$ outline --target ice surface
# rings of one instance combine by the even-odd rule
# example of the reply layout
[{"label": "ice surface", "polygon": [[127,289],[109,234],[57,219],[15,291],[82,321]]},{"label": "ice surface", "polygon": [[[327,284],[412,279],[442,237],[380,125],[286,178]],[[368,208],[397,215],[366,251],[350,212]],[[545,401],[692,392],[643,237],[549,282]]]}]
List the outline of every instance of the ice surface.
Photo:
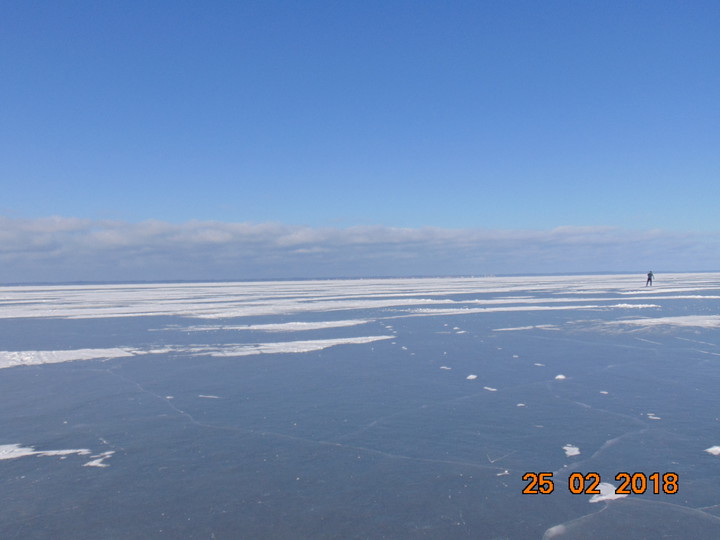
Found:
[{"label": "ice surface", "polygon": [[[718,427],[717,384],[720,379],[720,274],[658,274],[654,288],[646,287],[640,275],[305,281],[282,282],[0,287],[0,367],[0,406],[1,538],[397,538],[659,538],[720,538],[720,447],[712,446]],[[679,474],[679,492],[616,497],[611,482],[620,471]],[[554,493],[523,496],[523,473],[553,472]],[[566,489],[570,473],[601,475],[600,495],[575,495]]]}]

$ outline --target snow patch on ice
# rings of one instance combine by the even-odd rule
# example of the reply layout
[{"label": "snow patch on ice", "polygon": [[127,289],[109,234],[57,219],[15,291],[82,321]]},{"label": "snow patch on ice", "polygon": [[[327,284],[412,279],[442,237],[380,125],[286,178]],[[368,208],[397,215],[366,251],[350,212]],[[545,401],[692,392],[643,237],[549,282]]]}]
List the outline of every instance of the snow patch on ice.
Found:
[{"label": "snow patch on ice", "polygon": [[56,450],[36,451],[33,446],[24,447],[19,444],[8,444],[4,445],[0,445],[0,460],[4,460],[15,459],[30,456],[66,456],[74,454],[81,455],[88,455],[92,452],[88,449],[78,449]]},{"label": "snow patch on ice", "polygon": [[110,458],[116,452],[112,451],[107,451],[96,455],[92,455],[91,458],[95,458],[82,466],[90,467],[94,467],[103,468],[110,466],[103,462]]},{"label": "snow patch on ice", "polygon": [[541,325],[535,325],[515,327],[499,328],[491,330],[494,332],[518,331],[537,329],[552,330],[556,330],[559,328],[555,325],[547,324],[543,324]]},{"label": "snow patch on ice", "polygon": [[128,348],[108,348],[104,349],[83,349],[52,351],[0,351],[0,369],[13,367],[68,362],[73,361],[86,360],[107,359],[133,356],[141,352],[136,349]]},{"label": "snow patch on ice", "polygon": [[279,354],[312,352],[340,345],[359,344],[370,343],[381,340],[391,339],[395,336],[367,336],[363,337],[344,338],[282,342],[261,343],[248,345],[247,344],[237,345],[231,344],[219,346],[194,346],[187,349],[190,353],[202,356],[224,357],[245,356],[261,354]]},{"label": "snow patch on ice", "polygon": [[600,494],[593,495],[589,500],[590,503],[595,503],[608,500],[613,500],[627,497],[627,494],[616,494],[615,492],[616,488],[613,484],[605,482],[601,482],[598,487]]},{"label": "snow patch on ice", "polygon": [[632,319],[613,321],[605,323],[609,325],[629,325],[649,327],[665,325],[688,327],[720,328],[720,315],[690,315],[686,316],[665,317]]},{"label": "snow patch on ice", "polygon": [[247,331],[270,332],[296,332],[356,326],[358,325],[367,324],[370,320],[355,319],[350,320],[327,321],[305,322],[294,322],[248,325],[197,325],[185,327],[169,327],[169,329],[190,332],[213,331]]}]

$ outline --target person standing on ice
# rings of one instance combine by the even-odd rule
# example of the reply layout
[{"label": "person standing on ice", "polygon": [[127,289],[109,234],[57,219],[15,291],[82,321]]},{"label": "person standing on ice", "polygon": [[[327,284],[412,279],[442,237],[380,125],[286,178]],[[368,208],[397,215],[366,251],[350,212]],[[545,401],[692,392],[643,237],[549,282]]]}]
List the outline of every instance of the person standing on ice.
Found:
[{"label": "person standing on ice", "polygon": [[649,284],[649,286],[652,286],[653,278],[654,280],[654,275],[652,271],[649,271],[647,275],[646,288]]}]

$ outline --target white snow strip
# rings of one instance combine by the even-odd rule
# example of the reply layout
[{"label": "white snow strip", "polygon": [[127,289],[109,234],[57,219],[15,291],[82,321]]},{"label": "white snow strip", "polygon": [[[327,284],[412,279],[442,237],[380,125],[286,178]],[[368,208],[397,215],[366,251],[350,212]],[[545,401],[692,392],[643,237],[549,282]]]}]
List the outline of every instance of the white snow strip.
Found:
[{"label": "white snow strip", "polygon": [[200,398],[211,399],[220,399],[220,397],[215,395],[206,395],[200,394],[196,397]]},{"label": "white snow strip", "polygon": [[590,503],[595,503],[608,500],[613,500],[623,498],[628,496],[625,494],[616,494],[615,492],[616,488],[612,483],[603,482],[599,484],[598,488],[601,493],[592,496],[589,500]]},{"label": "white snow strip", "polygon": [[609,306],[608,307],[616,308],[629,309],[635,308],[639,309],[648,308],[658,308],[662,306],[655,304],[633,304],[622,303]]},{"label": "white snow strip", "polygon": [[57,363],[84,360],[106,359],[133,356],[141,351],[129,348],[108,348],[106,349],[84,349],[53,351],[0,351],[0,368]]},{"label": "white snow strip", "polygon": [[440,316],[463,315],[481,313],[512,312],[539,311],[581,310],[593,310],[610,307],[606,306],[593,304],[585,305],[568,305],[560,306],[538,305],[514,306],[507,306],[480,308],[463,307],[453,308],[417,308],[406,310],[410,315],[419,316]]},{"label": "white snow strip", "polygon": [[467,380],[473,380],[477,379],[478,376],[474,374],[471,374],[466,377]]},{"label": "white snow strip", "polygon": [[364,344],[387,339],[391,339],[395,336],[369,336],[365,337],[345,338],[318,340],[313,340],[267,343],[248,345],[197,346],[191,348],[187,351],[197,355],[207,355],[215,357],[225,357],[244,356],[260,354],[299,353],[316,351],[339,345],[356,344]]},{"label": "white snow strip", "polygon": [[145,354],[184,353],[194,355],[205,355],[221,357],[232,356],[243,356],[259,354],[292,353],[310,352],[344,344],[363,344],[392,338],[394,336],[367,336],[359,337],[252,344],[250,345],[227,344],[212,346],[203,345],[199,346],[177,346],[146,350],[126,348],[94,349],[82,349],[63,351],[0,351],[0,368],[68,362],[82,360],[106,359],[133,356]]},{"label": "white snow strip", "polygon": [[555,376],[556,381],[557,380],[565,380],[567,378],[566,376],[562,374],[559,374]]},{"label": "white snow strip", "polygon": [[498,391],[496,390],[498,389],[487,386],[484,386],[483,388],[488,391],[494,392]]},{"label": "white snow strip", "polygon": [[631,319],[608,322],[605,324],[616,325],[632,325],[649,327],[663,325],[667,325],[689,327],[693,327],[716,328],[720,327],[720,315],[690,315],[686,316]]},{"label": "white snow strip", "polygon": [[15,459],[30,456],[65,456],[74,454],[81,455],[87,455],[91,454],[91,451],[87,449],[50,450],[42,451],[37,451],[32,447],[24,447],[19,444],[7,444],[5,445],[0,445],[0,460],[4,460]]},{"label": "white snow strip", "polygon": [[188,332],[215,331],[249,331],[272,332],[293,332],[317,330],[331,328],[347,327],[365,324],[371,321],[356,319],[354,320],[324,321],[312,322],[295,322],[249,325],[198,325],[186,327],[172,327],[169,329]]}]

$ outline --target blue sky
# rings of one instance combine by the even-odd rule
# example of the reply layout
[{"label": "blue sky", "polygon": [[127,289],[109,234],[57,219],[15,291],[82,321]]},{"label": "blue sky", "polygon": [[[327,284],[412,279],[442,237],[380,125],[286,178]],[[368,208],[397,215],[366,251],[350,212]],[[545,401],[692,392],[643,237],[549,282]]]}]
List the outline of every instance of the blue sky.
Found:
[{"label": "blue sky", "polygon": [[[222,245],[239,258],[222,265],[216,259],[187,272],[187,278],[321,276],[328,272],[365,275],[444,273],[504,273],[647,269],[719,270],[720,132],[720,4],[712,1],[675,2],[659,1],[601,2],[551,1],[435,2],[385,1],[351,2],[189,2],[54,2],[44,1],[4,2],[0,31],[0,209],[5,231],[0,233],[1,281],[43,278],[42,264],[67,268],[67,276],[88,279],[108,274],[98,261],[109,256],[77,231],[115,238],[113,246],[132,246],[136,267],[115,279],[161,279],[177,272],[177,259],[201,256],[192,243],[170,243],[162,255],[141,230],[224,231],[204,248]],[[467,258],[462,250],[447,252],[444,266],[424,256],[428,229],[456,239],[476,238],[472,253],[492,253],[488,243],[523,238],[505,245],[507,258]],[[259,265],[243,267],[245,245],[234,235],[240,225],[277,234],[252,240],[267,249]],[[599,258],[588,259],[553,239],[572,230],[572,245],[587,246],[611,229],[617,241]],[[288,231],[301,231],[306,243],[285,243],[309,257],[301,264],[285,252],[269,250]],[[388,263],[388,235],[416,261],[400,268]],[[638,254],[637,243],[659,234],[656,251]],[[351,245],[376,246],[376,251],[347,251]],[[667,251],[679,241],[683,251]],[[421,238],[407,244],[407,233]]]}]

